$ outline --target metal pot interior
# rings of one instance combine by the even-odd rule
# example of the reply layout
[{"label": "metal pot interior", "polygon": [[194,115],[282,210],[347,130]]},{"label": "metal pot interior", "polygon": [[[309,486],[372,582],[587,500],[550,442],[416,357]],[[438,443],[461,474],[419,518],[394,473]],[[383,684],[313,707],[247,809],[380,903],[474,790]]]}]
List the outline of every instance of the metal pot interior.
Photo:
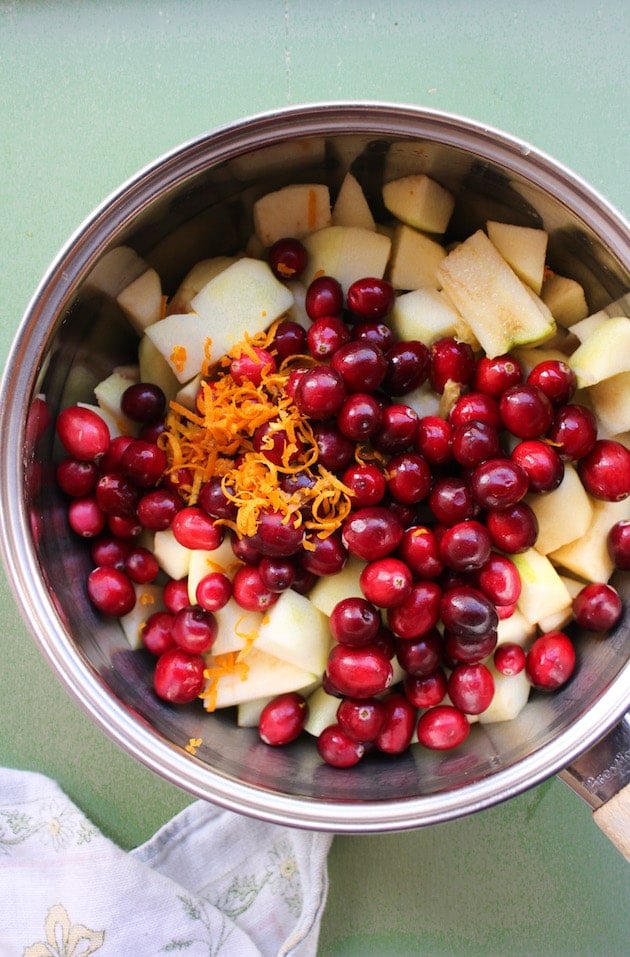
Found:
[{"label": "metal pot interior", "polygon": [[[584,283],[592,312],[628,291],[630,246],[624,220],[584,184],[540,153],[497,132],[453,116],[385,104],[332,104],[281,111],[218,130],[173,152],[137,176],[99,208],[66,246],[40,286],[24,319],[5,373],[2,400],[3,546],[14,591],[35,636],[60,679],[101,726],[135,757],[191,793],[255,816],[302,826],[340,831],[387,831],[449,819],[506,799],[559,770],[613,725],[627,708],[629,614],[605,641],[578,635],[579,670],[569,684],[556,695],[535,694],[518,720],[473,729],[468,741],[453,753],[431,753],[417,746],[398,758],[371,755],[350,771],[335,770],[321,764],[311,740],[277,750],[260,743],[254,730],[236,729],[233,713],[209,716],[198,707],[173,710],[150,691],[149,662],[142,653],[130,651],[117,624],[99,619],[86,599],[84,584],[90,565],[88,550],[68,532],[64,504],[52,479],[58,451],[51,426],[36,436],[26,413],[35,395],[44,395],[52,421],[61,408],[79,399],[89,401],[92,387],[118,364],[134,361],[137,342],[111,297],[94,283],[94,269],[109,248],[129,244],[158,270],[170,294],[190,266],[204,257],[241,250],[252,232],[251,207],[257,196],[289,182],[326,181],[334,191],[350,168],[364,187],[377,219],[386,220],[379,196],[382,181],[411,172],[428,172],[458,195],[448,240],[462,238],[490,218],[548,229],[551,267]],[[195,757],[183,750],[190,738],[203,739]]]}]

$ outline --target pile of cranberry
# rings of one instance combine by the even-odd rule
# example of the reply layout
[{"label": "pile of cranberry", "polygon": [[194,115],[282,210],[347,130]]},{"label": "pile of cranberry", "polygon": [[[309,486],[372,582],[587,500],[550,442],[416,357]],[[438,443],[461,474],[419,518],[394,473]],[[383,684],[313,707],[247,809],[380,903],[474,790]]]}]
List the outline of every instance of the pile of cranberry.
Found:
[{"label": "pile of cranberry", "polygon": [[[216,612],[232,597],[246,610],[265,611],[287,587],[306,595],[319,577],[341,572],[351,555],[365,563],[360,582],[363,597],[344,598],[332,611],[329,627],[335,640],[323,678],[325,690],[340,699],[335,722],[321,733],[316,744],[323,759],[338,768],[354,765],[368,749],[400,754],[415,735],[427,748],[448,749],[466,740],[471,718],[487,709],[495,692],[489,657],[500,674],[514,675],[525,669],[532,686],[552,691],[570,679],[576,661],[572,639],[562,630],[539,636],[526,652],[519,644],[497,644],[498,621],[513,614],[522,588],[518,571],[510,556],[534,547],[539,529],[526,494],[552,492],[562,481],[566,462],[574,463],[587,493],[614,502],[630,495],[630,452],[618,442],[598,438],[595,418],[586,407],[572,402],[577,380],[567,362],[544,360],[527,375],[511,355],[477,358],[469,344],[446,336],[429,347],[420,341],[397,341],[387,320],[396,296],[388,281],[366,277],[353,283],[345,297],[338,281],[323,275],[309,285],[304,306],[312,325],[307,329],[289,320],[281,322],[270,348],[233,364],[233,374],[256,378],[268,364],[291,356],[310,355],[291,375],[286,390],[311,426],[318,446],[318,462],[336,475],[351,493],[352,509],[338,529],[303,546],[303,530],[272,511],[263,515],[256,536],[232,539],[234,554],[243,563],[232,578],[212,571],[198,585],[195,605],[190,604],[187,581],[166,580],[151,550],[137,543],[142,532],[170,529],[179,543],[189,548],[217,548],[226,530],[217,520],[234,517],[234,505],[216,478],[203,486],[195,504],[188,504],[180,490],[187,476],[166,474],[167,460],[159,438],[165,427],[166,402],[160,388],[150,383],[131,384],[122,397],[122,412],[138,424],[138,435],[112,438],[102,418],[83,406],[68,407],[57,418],[57,432],[68,454],[56,470],[59,487],[69,496],[68,517],[73,531],[90,541],[94,568],[86,582],[89,598],[104,615],[124,617],[135,606],[135,585],[162,581],[164,610],[151,614],[142,633],[145,647],[157,657],[153,685],[157,695],[175,704],[193,701],[204,688],[205,657],[217,638]],[[303,696],[294,693],[280,696],[263,708],[258,729],[263,740],[275,745],[291,742],[302,732],[309,711]],[[604,632],[621,617],[621,598],[609,584],[586,584],[574,602],[574,619],[585,629]],[[286,239],[271,248],[269,263],[280,278],[299,277],[306,265],[306,250],[297,240]],[[428,382],[435,393],[451,395],[447,415],[419,415],[404,398]],[[630,569],[630,521],[620,521],[609,531],[608,547],[616,568]],[[312,478],[299,472],[285,477],[285,491],[294,495]],[[404,670],[405,679],[391,690],[394,658]]]}]

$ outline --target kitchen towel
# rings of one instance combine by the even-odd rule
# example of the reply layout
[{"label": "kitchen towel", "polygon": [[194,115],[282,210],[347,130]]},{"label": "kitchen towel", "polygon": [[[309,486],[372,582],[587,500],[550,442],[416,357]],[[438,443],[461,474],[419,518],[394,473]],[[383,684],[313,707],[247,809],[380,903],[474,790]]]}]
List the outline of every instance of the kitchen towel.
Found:
[{"label": "kitchen towel", "polygon": [[167,823],[149,841],[127,853],[100,832],[50,778],[34,772],[0,769],[0,957],[155,957],[164,954],[203,957],[315,957],[320,925],[328,887],[327,856],[333,836],[258,821],[197,800]]}]

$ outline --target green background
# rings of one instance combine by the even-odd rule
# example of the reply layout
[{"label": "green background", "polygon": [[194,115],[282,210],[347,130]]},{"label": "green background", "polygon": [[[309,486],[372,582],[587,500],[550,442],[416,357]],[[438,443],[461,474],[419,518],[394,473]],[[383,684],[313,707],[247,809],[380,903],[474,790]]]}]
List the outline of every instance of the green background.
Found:
[{"label": "green background", "polygon": [[[126,2],[0,2],[0,357],[3,362],[21,316],[43,271],[71,232],[111,190],[156,156],[209,128],[261,110],[317,100],[374,99],[420,104],[473,117],[517,135],[556,157],[604,193],[621,211],[630,212],[627,38],[630,30],[630,6],[626,2],[462,0],[360,2],[356,0],[138,0]],[[508,803],[455,822],[400,834],[337,837],[330,854],[330,892],[321,932],[321,955],[502,954],[622,955],[630,953],[629,867],[591,822],[589,809],[555,778]],[[3,642],[0,669],[0,764],[42,771],[54,777],[103,831],[125,847],[142,841],[191,799],[127,757],[74,704],[53,677],[22,622],[4,576],[0,582]]]}]

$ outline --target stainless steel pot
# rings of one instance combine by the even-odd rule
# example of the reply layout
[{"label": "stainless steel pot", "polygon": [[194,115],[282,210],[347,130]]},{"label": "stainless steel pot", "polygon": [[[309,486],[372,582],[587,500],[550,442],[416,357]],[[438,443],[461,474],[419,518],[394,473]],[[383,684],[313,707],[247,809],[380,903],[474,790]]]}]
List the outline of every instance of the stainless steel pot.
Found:
[{"label": "stainless steel pot", "polygon": [[[524,142],[466,119],[423,109],[380,103],[324,103],[271,112],[211,131],[154,162],[110,196],[74,234],[45,275],[23,319],[4,373],[0,404],[2,549],[16,599],[44,654],[68,690],[111,737],[148,767],[191,793],[246,814],[306,828],[348,832],[391,831],[444,821],[499,803],[559,772],[606,814],[629,797],[612,796],[628,781],[630,732],[625,714],[630,702],[630,602],[623,621],[605,641],[578,635],[579,670],[568,686],[555,695],[536,695],[517,721],[475,729],[464,746],[451,753],[430,753],[419,747],[396,759],[371,757],[352,770],[340,771],[322,765],[311,742],[277,750],[258,742],[255,731],[237,730],[230,717],[201,715],[195,707],[175,711],[152,696],[143,655],[129,651],[117,624],[100,620],[86,600],[84,584],[90,561],[85,551],[68,533],[64,508],[51,477],[56,450],[53,428],[36,428],[33,400],[43,394],[52,420],[63,405],[89,397],[92,387],[116,365],[133,358],[136,342],[107,290],[120,286],[121,276],[103,275],[102,256],[117,245],[129,245],[157,269],[171,293],[189,266],[203,257],[241,249],[251,232],[251,201],[264,192],[291,181],[325,181],[334,189],[351,165],[378,213],[381,179],[418,171],[428,172],[457,194],[452,236],[463,235],[492,218],[549,230],[549,261],[558,272],[576,277],[584,285],[592,311],[626,294],[630,286],[630,242],[627,222],[596,192],[564,167]],[[190,737],[203,739],[196,756],[184,751]],[[630,598],[629,582],[620,579],[617,586]]]}]

